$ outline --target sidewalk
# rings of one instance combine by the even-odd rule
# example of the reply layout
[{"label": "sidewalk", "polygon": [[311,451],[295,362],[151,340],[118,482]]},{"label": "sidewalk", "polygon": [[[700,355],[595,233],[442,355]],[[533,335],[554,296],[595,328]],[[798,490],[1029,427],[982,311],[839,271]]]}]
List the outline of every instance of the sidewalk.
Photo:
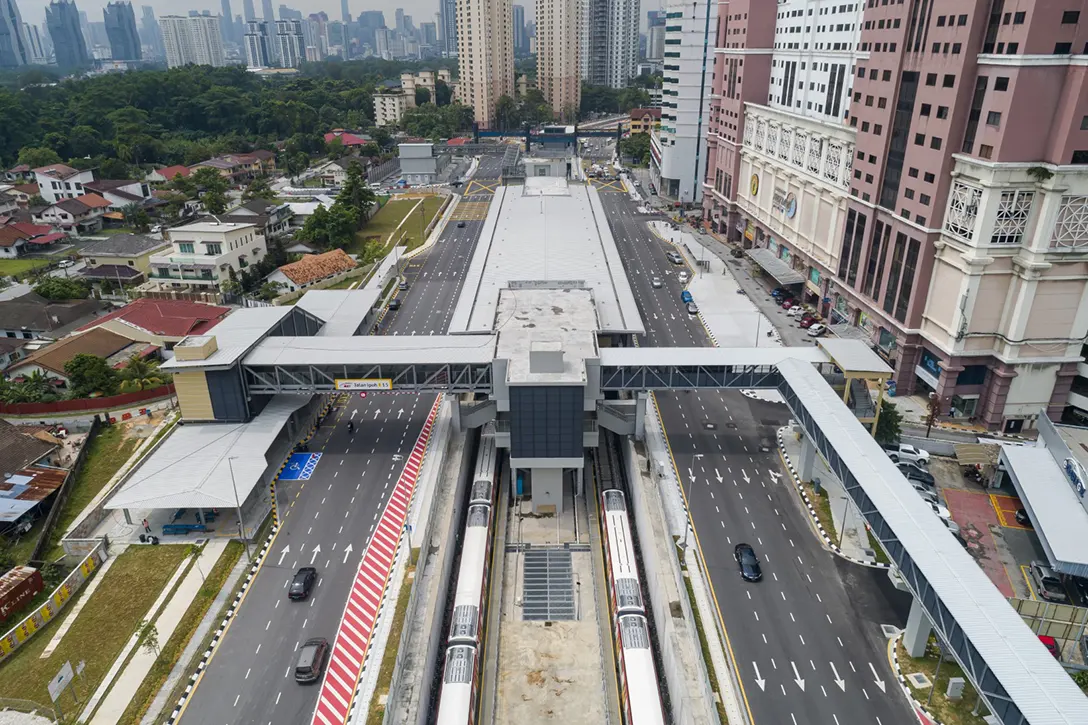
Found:
[{"label": "sidewalk", "polygon": [[[114,725],[122,716],[159,655],[139,646],[118,677],[112,667],[113,679],[108,675],[87,705],[80,720],[85,722],[100,700],[100,705],[90,721],[91,725]],[[204,580],[226,548],[228,541],[224,539],[212,539],[206,545],[196,563],[189,571],[153,621],[158,637],[160,647],[170,639],[185,613],[204,584]],[[130,645],[123,650],[114,666],[122,663],[139,642],[130,640]],[[109,692],[103,693],[108,686]]]}]

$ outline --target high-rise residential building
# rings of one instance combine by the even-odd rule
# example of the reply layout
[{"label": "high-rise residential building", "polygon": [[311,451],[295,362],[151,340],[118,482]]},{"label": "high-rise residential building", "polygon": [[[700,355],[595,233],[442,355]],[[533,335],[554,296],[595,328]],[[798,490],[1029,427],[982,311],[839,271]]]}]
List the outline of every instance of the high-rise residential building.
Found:
[{"label": "high-rise residential building", "polygon": [[0,67],[16,67],[25,65],[30,62],[30,55],[23,27],[24,26],[16,0],[0,0]]},{"label": "high-rise residential building", "polygon": [[233,15],[231,9],[230,0],[221,0],[221,8],[220,23],[221,35],[225,43],[236,42],[233,32]]},{"label": "high-rise residential building", "polygon": [[[582,80],[592,85],[602,86],[607,85],[608,46],[609,6],[608,0],[581,0],[583,22],[579,34],[580,60],[580,76]],[[526,33],[529,38],[530,53],[536,51],[535,32],[530,32],[527,26]]]},{"label": "high-rise residential building", "polygon": [[476,120],[483,128],[491,127],[495,121],[495,104],[502,95],[514,96],[513,40],[512,35],[512,9],[510,0],[463,0],[457,18],[457,32],[461,101],[473,108]]},{"label": "high-rise residential building", "polygon": [[566,121],[576,120],[580,105],[581,92],[580,73],[580,36],[582,3],[578,0],[536,0],[537,39],[537,85],[548,101],[556,118]]},{"label": "high-rise residential building", "polygon": [[163,58],[165,53],[160,27],[154,13],[154,9],[150,6],[141,6],[141,19],[139,31],[142,45],[149,49],[151,55],[157,58]]},{"label": "high-rise residential building", "polygon": [[351,21],[351,16],[349,8],[349,0],[341,0],[341,11],[342,17],[341,19],[344,24],[349,24]]},{"label": "high-rise residential building", "polygon": [[374,30],[374,54],[384,60],[391,60],[393,56],[390,47],[390,37],[391,31],[384,28],[379,28]]},{"label": "high-rise residential building", "polygon": [[243,0],[243,20],[247,23],[257,19],[254,4],[254,0]]},{"label": "high-rise residential building", "polygon": [[424,22],[420,24],[420,32],[422,43],[432,47],[437,45],[437,25],[433,22]]},{"label": "high-rise residential building", "polygon": [[605,70],[606,84],[613,88],[625,88],[631,79],[637,75],[639,36],[639,0],[611,0],[607,3],[606,16],[608,20],[606,32],[606,66]]},{"label": "high-rise residential building", "polygon": [[119,1],[109,3],[104,10],[104,21],[113,60],[140,60],[142,56],[141,45],[136,25],[134,12],[131,3]]},{"label": "high-rise residential building", "polygon": [[219,20],[217,16],[206,16],[188,17],[167,15],[159,18],[168,67],[176,67],[190,64],[199,65],[224,66],[226,64],[221,35],[219,29]]},{"label": "high-rise residential building", "polygon": [[273,41],[272,36],[274,27],[266,21],[251,21],[246,24],[246,32],[244,36],[244,44],[247,66],[251,68],[261,68],[270,67],[274,61],[274,56],[272,48]]},{"label": "high-rise residential building", "polygon": [[63,68],[80,68],[90,64],[90,58],[80,22],[79,12],[74,2],[66,0],[53,0],[46,10],[46,25],[52,41],[57,65]]},{"label": "high-rise residential building", "polygon": [[[523,5],[513,4],[513,42],[515,55],[523,54],[527,52],[527,41],[525,23],[525,9]],[[582,0],[575,0],[580,3]]]},{"label": "high-rise residential building", "polygon": [[292,19],[290,20],[279,20],[275,22],[276,34],[276,54],[279,67],[286,68],[297,68],[306,58],[306,52],[302,20]]},{"label": "high-rise residential building", "polygon": [[716,28],[717,2],[709,0],[689,4],[683,0],[669,0],[667,7],[668,26],[665,42],[662,89],[663,98],[660,127],[651,133],[651,176],[661,196],[684,203],[699,203],[702,198],[702,183],[706,169],[706,136],[708,127],[714,52],[714,39],[711,32]]},{"label": "high-rise residential building", "polygon": [[283,4],[279,5],[279,18],[282,20],[302,20],[303,18],[301,11],[291,8]]},{"label": "high-rise residential building", "polygon": [[262,15],[264,20],[269,23],[274,23],[275,19],[272,0],[262,0]]},{"label": "high-rise residential building", "polygon": [[26,40],[29,64],[43,65],[47,63],[48,59],[48,54],[39,29],[38,25],[23,23],[23,35]]},{"label": "high-rise residential building", "polygon": [[443,50],[443,54],[447,57],[456,57],[458,50],[457,32],[458,34],[457,0],[440,0],[440,24],[439,28],[440,40]]},{"label": "high-rise residential building", "polygon": [[324,60],[329,54],[329,23],[327,14],[323,11],[318,13],[310,14],[303,24],[303,28],[305,51],[305,60],[313,62]]},{"label": "high-rise residential building", "polygon": [[406,32],[405,19],[405,13],[403,8],[399,7],[395,9],[395,29],[397,32],[402,34]]}]

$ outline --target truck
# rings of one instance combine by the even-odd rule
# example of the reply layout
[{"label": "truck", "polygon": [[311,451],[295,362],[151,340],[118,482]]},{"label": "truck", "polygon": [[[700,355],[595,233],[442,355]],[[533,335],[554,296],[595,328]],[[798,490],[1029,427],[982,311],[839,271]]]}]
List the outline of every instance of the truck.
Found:
[{"label": "truck", "polygon": [[40,592],[44,589],[44,582],[40,573],[37,569],[26,566],[16,566],[0,577],[0,621],[4,621],[24,607]]},{"label": "truck", "polygon": [[896,463],[905,462],[914,463],[920,466],[928,465],[930,456],[928,452],[911,445],[905,444],[890,444],[883,447],[888,456]]}]

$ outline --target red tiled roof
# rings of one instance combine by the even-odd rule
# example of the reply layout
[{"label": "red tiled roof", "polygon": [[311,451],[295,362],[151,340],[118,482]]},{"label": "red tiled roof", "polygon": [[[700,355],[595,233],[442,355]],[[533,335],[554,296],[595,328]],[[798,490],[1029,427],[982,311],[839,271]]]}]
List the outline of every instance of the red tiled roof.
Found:
[{"label": "red tiled roof", "polygon": [[40,190],[38,184],[32,182],[13,186],[13,189],[19,192],[33,196],[39,194]]},{"label": "red tiled roof", "polygon": [[652,117],[659,120],[661,116],[661,108],[634,108],[630,110],[630,118],[633,119],[640,120],[648,116]]},{"label": "red tiled roof", "polygon": [[178,300],[154,300],[146,298],[140,298],[79,329],[84,330],[95,327],[109,320],[117,319],[153,334],[168,337],[181,337],[192,334],[202,334],[211,329],[230,312],[230,308]]},{"label": "red tiled roof", "polygon": [[305,255],[298,261],[281,266],[278,270],[297,285],[302,286],[310,283],[354,268],[357,264],[347,253],[340,249],[335,249],[331,251],[315,255]]},{"label": "red tiled roof", "polygon": [[89,208],[93,209],[98,208],[107,208],[111,205],[110,202],[97,193],[88,193],[75,198],[76,200],[82,203]]},{"label": "red tiled roof", "polygon": [[352,133],[344,132],[333,132],[325,134],[324,139],[327,144],[338,137],[344,146],[358,146],[365,145],[370,142]]},{"label": "red tiled roof", "polygon": [[48,225],[38,225],[27,222],[16,222],[10,225],[10,226],[24,233],[29,237],[51,233],[52,231],[52,227]]},{"label": "red tiled roof", "polygon": [[466,144],[469,140],[468,138],[462,137],[448,139],[447,144],[449,146],[458,146]]},{"label": "red tiled roof", "polygon": [[58,232],[32,238],[27,241],[28,244],[45,245],[53,243],[67,237],[67,234],[62,232]]},{"label": "red tiled roof", "polygon": [[169,181],[174,179],[177,176],[187,177],[192,173],[188,167],[181,165],[175,165],[156,170],[158,174],[159,174]]},{"label": "red tiled roof", "polygon": [[15,173],[22,173],[30,170],[30,167],[26,164],[19,164],[8,171]]}]

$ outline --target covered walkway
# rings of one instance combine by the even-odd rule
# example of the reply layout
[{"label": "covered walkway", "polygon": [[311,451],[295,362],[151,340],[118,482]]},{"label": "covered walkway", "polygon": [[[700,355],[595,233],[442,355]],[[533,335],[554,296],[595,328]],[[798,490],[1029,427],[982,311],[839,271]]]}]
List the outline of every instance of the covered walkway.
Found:
[{"label": "covered walkway", "polygon": [[805,281],[804,276],[792,268],[767,248],[754,248],[745,250],[746,255],[761,268],[781,285],[786,286],[800,284]]}]

